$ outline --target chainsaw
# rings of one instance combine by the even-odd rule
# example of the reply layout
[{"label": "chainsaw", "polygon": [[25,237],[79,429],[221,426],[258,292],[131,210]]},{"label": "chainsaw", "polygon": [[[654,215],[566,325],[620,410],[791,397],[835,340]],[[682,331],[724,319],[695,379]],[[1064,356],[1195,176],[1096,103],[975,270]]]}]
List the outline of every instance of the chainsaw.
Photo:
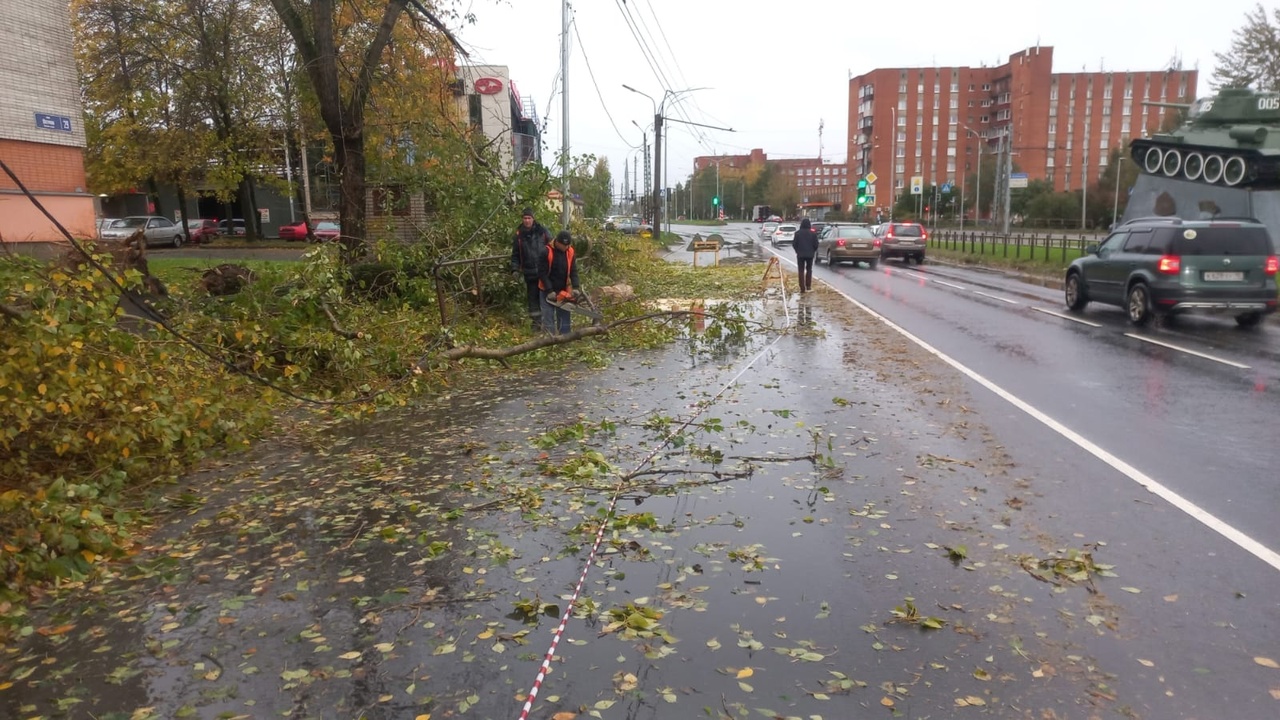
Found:
[{"label": "chainsaw", "polygon": [[603,318],[602,314],[596,309],[589,296],[580,291],[564,290],[558,293],[554,301],[548,299],[548,304],[554,307],[591,318],[594,322],[600,322]]}]

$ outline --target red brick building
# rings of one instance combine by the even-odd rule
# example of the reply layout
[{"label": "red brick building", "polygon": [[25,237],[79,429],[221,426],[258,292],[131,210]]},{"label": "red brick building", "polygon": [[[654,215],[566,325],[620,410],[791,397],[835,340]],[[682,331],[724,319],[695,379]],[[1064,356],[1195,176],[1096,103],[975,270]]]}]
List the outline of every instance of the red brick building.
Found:
[{"label": "red brick building", "polygon": [[[794,158],[770,160],[762,149],[753,149],[748,155],[699,156],[694,158],[695,172],[715,166],[718,160],[721,168],[744,168],[752,164],[767,164],[777,172],[785,176],[795,185],[800,214],[820,218],[828,211],[846,209],[853,200],[846,197],[849,184],[850,172],[847,165],[825,162],[820,158]],[[784,211],[778,208],[779,213],[791,217],[797,212],[789,207]]]},{"label": "red brick building", "polygon": [[1060,192],[1090,184],[1104,171],[1112,149],[1120,147],[1126,139],[1157,131],[1170,109],[1145,106],[1142,102],[1189,102],[1196,90],[1198,71],[1173,71],[1053,73],[1053,47],[1037,46],[1012,54],[1007,63],[996,67],[880,68],[849,80],[848,140],[851,194],[858,178],[874,172],[871,193],[882,210],[909,188],[912,176],[921,176],[925,187],[951,182],[956,188],[977,170],[978,152],[994,154],[1000,137],[1011,132],[1015,165],[1031,179],[1049,179]]}]

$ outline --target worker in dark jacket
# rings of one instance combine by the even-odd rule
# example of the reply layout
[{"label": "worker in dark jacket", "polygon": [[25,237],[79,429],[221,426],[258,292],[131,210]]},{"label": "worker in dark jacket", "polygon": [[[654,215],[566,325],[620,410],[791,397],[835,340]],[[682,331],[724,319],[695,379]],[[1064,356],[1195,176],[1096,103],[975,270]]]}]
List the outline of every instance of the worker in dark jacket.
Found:
[{"label": "worker in dark jacket", "polygon": [[554,241],[541,255],[539,261],[539,284],[543,327],[553,335],[569,334],[571,327],[571,316],[568,310],[556,307],[551,304],[574,300],[580,291],[580,287],[571,234],[567,230],[559,232]]},{"label": "worker in dark jacket", "polygon": [[793,236],[793,247],[796,254],[798,268],[800,292],[808,292],[812,290],[812,276],[814,259],[818,251],[819,243],[817,235],[811,228],[810,220],[806,218],[801,221],[799,230]]},{"label": "worker in dark jacket", "polygon": [[539,286],[539,262],[545,258],[547,247],[552,243],[549,231],[535,220],[532,209],[527,207],[523,211],[522,221],[513,239],[511,259],[511,268],[522,275],[525,281],[527,290],[526,305],[534,330],[544,329],[541,323],[542,314]]}]

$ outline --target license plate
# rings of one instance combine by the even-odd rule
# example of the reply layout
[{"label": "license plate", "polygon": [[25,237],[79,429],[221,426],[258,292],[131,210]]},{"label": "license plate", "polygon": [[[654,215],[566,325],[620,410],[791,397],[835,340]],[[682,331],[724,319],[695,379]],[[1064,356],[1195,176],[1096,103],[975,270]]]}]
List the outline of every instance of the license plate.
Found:
[{"label": "license plate", "polygon": [[865,249],[868,245],[864,243],[853,243],[848,245],[848,247],[853,248]]},{"label": "license plate", "polygon": [[1203,276],[1205,281],[1242,281],[1244,278],[1244,272],[1205,272]]}]

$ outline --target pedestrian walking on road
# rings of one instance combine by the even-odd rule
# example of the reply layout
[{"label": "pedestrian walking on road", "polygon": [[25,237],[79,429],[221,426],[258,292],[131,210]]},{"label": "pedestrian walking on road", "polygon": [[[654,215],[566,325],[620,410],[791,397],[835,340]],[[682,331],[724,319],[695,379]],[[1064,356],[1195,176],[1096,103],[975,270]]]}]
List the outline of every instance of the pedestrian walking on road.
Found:
[{"label": "pedestrian walking on road", "polygon": [[568,334],[571,329],[571,311],[550,304],[574,300],[580,292],[580,286],[570,231],[564,230],[557,234],[555,240],[540,257],[538,283],[543,327],[554,336]]},{"label": "pedestrian walking on road", "polygon": [[526,284],[526,308],[534,330],[545,329],[542,325],[541,293],[539,289],[539,265],[552,241],[549,231],[535,220],[532,209],[527,207],[523,211],[521,225],[517,230],[513,239],[511,261],[511,268],[522,275]]},{"label": "pedestrian walking on road", "polygon": [[811,228],[810,220],[805,218],[801,221],[800,228],[795,233],[793,239],[793,247],[796,254],[798,268],[800,292],[808,292],[812,290],[812,276],[814,259],[818,251],[819,242],[817,235]]}]

